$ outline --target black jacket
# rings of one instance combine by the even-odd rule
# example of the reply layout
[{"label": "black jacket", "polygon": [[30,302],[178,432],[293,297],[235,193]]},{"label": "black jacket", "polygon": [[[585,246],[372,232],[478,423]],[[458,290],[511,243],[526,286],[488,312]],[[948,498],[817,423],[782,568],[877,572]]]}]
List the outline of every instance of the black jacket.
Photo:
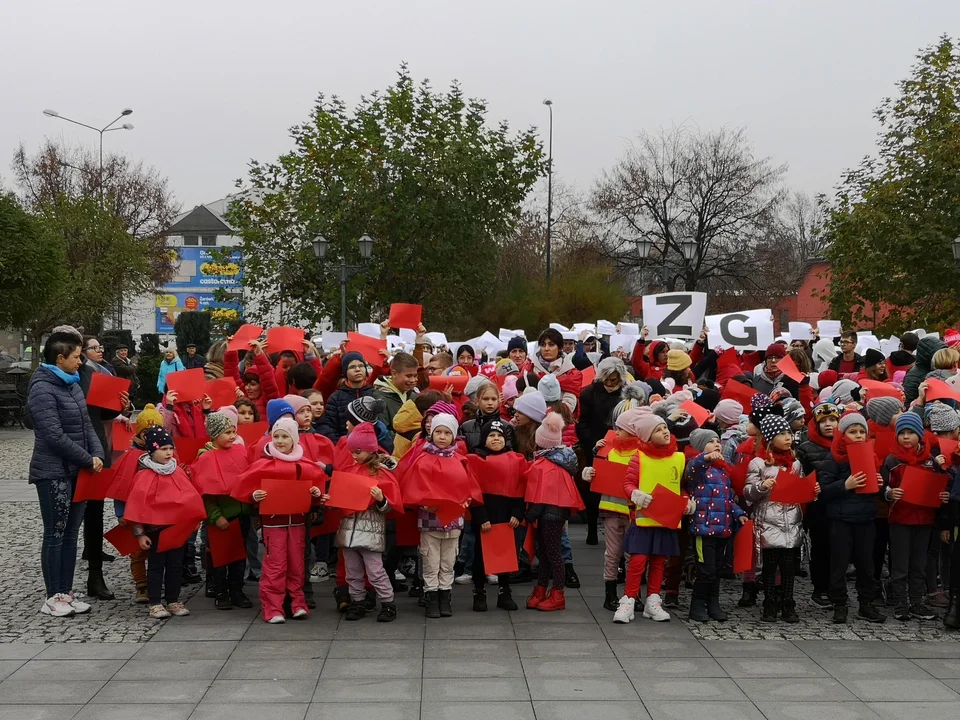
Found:
[{"label": "black jacket", "polygon": [[502,419],[498,408],[494,413],[488,416],[483,416],[478,410],[476,418],[469,420],[461,425],[460,430],[466,442],[468,453],[475,453],[480,446],[481,440],[481,428],[484,422],[500,419]]},{"label": "black jacket", "polygon": [[605,389],[602,382],[593,382],[581,392],[579,407],[580,413],[579,420],[576,425],[576,432],[587,463],[592,462],[593,450],[597,442],[603,439],[610,427],[610,421],[614,408],[622,398],[620,389],[611,393]]},{"label": "black jacket", "polygon": [[191,357],[186,354],[180,358],[185,369],[194,369],[198,368],[201,369],[205,367],[206,363],[206,359],[202,356],[198,354]]},{"label": "black jacket", "polygon": [[352,401],[365,396],[371,396],[375,393],[371,386],[365,385],[358,389],[351,388],[344,383],[327,399],[324,414],[316,424],[317,432],[327,437],[335,444],[347,434],[346,423],[348,417],[347,410],[348,406]]},{"label": "black jacket", "polygon": [[859,494],[854,490],[847,490],[844,483],[852,475],[849,463],[840,464],[831,456],[823,462],[818,472],[818,481],[821,487],[821,494],[818,500],[825,503],[827,517],[832,520],[838,520],[850,523],[865,523],[875,520],[877,509],[877,493]]},{"label": "black jacket", "polygon": [[[839,373],[840,371],[840,365],[843,360],[843,356],[842,353],[834,357],[834,359],[828,364],[828,369],[833,370]],[[860,355],[856,353],[854,353],[855,372],[859,371],[862,366],[862,359]]]},{"label": "black jacket", "polygon": [[797,457],[801,464],[803,472],[806,476],[815,471],[819,472],[825,461],[831,457],[831,449],[828,447],[824,447],[808,439],[808,431],[805,427],[797,443],[796,452]]},{"label": "black jacket", "polygon": [[[108,433],[106,423],[110,423],[121,414],[119,411],[102,408],[87,404],[87,411],[100,444],[103,451],[103,464],[106,469],[112,466],[112,432]],[[80,368],[80,386],[85,398],[88,393],[93,375],[98,371],[85,361]]]}]

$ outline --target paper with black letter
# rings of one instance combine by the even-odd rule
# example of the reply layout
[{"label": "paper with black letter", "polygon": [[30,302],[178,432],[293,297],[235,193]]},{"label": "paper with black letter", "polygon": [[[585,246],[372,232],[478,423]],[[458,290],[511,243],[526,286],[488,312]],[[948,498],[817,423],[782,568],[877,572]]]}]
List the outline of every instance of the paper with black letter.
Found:
[{"label": "paper with black letter", "polygon": [[770,309],[759,309],[721,315],[706,316],[705,321],[708,331],[708,342],[711,349],[733,347],[739,350],[764,350],[774,342],[774,329]]},{"label": "paper with black letter", "polygon": [[706,304],[706,294],[697,292],[676,292],[653,295],[644,295],[642,299],[643,318],[651,339],[668,337],[688,339],[697,339],[703,330]]}]

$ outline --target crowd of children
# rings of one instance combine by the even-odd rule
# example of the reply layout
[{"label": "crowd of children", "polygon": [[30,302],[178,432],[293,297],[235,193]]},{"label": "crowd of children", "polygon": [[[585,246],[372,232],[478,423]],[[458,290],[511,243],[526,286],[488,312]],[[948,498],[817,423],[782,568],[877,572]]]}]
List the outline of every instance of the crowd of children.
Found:
[{"label": "crowd of children", "polygon": [[[603,566],[589,570],[605,582],[604,607],[614,623],[670,620],[685,577],[691,588],[688,617],[695,622],[725,621],[720,583],[743,571],[741,607],[757,606],[760,621],[798,623],[802,612],[794,581],[810,573],[813,610],[833,609],[833,623],[847,622],[847,568],[854,566],[859,619],[883,623],[887,604],[897,620],[941,620],[949,628],[960,628],[960,561],[955,540],[960,522],[960,483],[955,483],[960,433],[958,353],[938,340],[906,338],[888,375],[851,350],[849,333],[838,349],[828,340],[773,344],[762,353],[716,353],[701,338],[689,348],[656,341],[610,355],[603,338],[586,337],[570,346],[556,330],[543,331],[531,358],[525,342],[511,342],[502,357],[487,358],[464,345],[454,354],[430,346],[421,325],[413,355],[401,352],[373,367],[359,352],[336,352],[326,358],[308,341],[281,361],[259,340],[224,356],[224,373],[236,381],[237,402],[215,409],[209,399],[185,403],[167,389],[158,409],[148,405],[136,416],[132,446],[115,462],[110,490],[119,522],[130,529],[140,549],[129,555],[137,602],[146,602],[154,619],[189,614],[180,599],[182,577],[198,524],[208,596],[218,610],[252,606],[243,584],[259,577],[259,599],[265,623],[307,618],[315,606],[312,584],[334,575],[336,607],[355,622],[380,605],[378,622],[397,618],[396,593],[409,589],[430,618],[450,617],[455,582],[473,583],[473,611],[487,612],[486,584],[497,584],[496,608],[515,612],[514,587],[535,580],[525,608],[549,613],[565,609],[567,588],[579,586],[566,528],[572,516],[584,515],[589,545],[604,537]],[[505,526],[514,539],[516,573],[491,566],[484,536]],[[180,457],[179,437],[208,440],[189,457]],[[777,369],[787,357],[801,370],[802,381]],[[345,505],[343,488],[360,484],[361,498]],[[234,552],[221,558],[228,534]],[[454,390],[458,374],[470,379]]]}]

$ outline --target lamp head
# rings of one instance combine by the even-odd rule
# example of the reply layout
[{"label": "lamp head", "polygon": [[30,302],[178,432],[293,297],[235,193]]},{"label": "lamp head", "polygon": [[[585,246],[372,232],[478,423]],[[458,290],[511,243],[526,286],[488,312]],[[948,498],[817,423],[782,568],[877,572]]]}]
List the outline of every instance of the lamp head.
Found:
[{"label": "lamp head", "polygon": [[44,109],[43,112],[44,115],[50,117],[55,117],[53,118],[59,117],[59,113],[57,111],[50,109]]},{"label": "lamp head", "polygon": [[330,242],[323,236],[318,234],[312,242],[315,255],[317,259],[322,260],[325,256]]},{"label": "lamp head", "polygon": [[548,99],[544,99],[542,104],[548,106],[552,106],[552,100]]},{"label": "lamp head", "polygon": [[124,123],[121,127],[122,129],[127,130],[133,130],[134,128],[133,124],[128,123]]},{"label": "lamp head", "polygon": [[365,234],[360,238],[358,240],[358,244],[362,260],[368,260],[371,258],[375,242],[375,240],[370,236]]},{"label": "lamp head", "polygon": [[121,115],[122,116],[127,116],[131,114],[132,114],[133,110],[130,108],[126,108],[122,110]]}]

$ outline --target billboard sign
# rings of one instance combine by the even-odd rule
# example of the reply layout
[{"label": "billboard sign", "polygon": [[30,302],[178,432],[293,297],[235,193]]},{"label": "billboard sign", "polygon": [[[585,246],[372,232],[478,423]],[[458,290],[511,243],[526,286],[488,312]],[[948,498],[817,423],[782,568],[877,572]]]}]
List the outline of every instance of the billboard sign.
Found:
[{"label": "billboard sign", "polygon": [[179,292],[177,293],[164,293],[156,295],[156,333],[173,333],[176,318],[181,312],[210,310],[214,320],[236,320],[240,315],[240,301],[230,302],[218,301],[213,294],[205,293]]},{"label": "billboard sign", "polygon": [[177,247],[167,249],[171,254],[171,258],[177,266],[174,277],[164,287],[175,288],[191,288],[210,287],[210,289],[240,287],[242,278],[241,253],[235,250],[224,262],[217,258],[212,252],[222,252],[223,248],[197,247]]}]

